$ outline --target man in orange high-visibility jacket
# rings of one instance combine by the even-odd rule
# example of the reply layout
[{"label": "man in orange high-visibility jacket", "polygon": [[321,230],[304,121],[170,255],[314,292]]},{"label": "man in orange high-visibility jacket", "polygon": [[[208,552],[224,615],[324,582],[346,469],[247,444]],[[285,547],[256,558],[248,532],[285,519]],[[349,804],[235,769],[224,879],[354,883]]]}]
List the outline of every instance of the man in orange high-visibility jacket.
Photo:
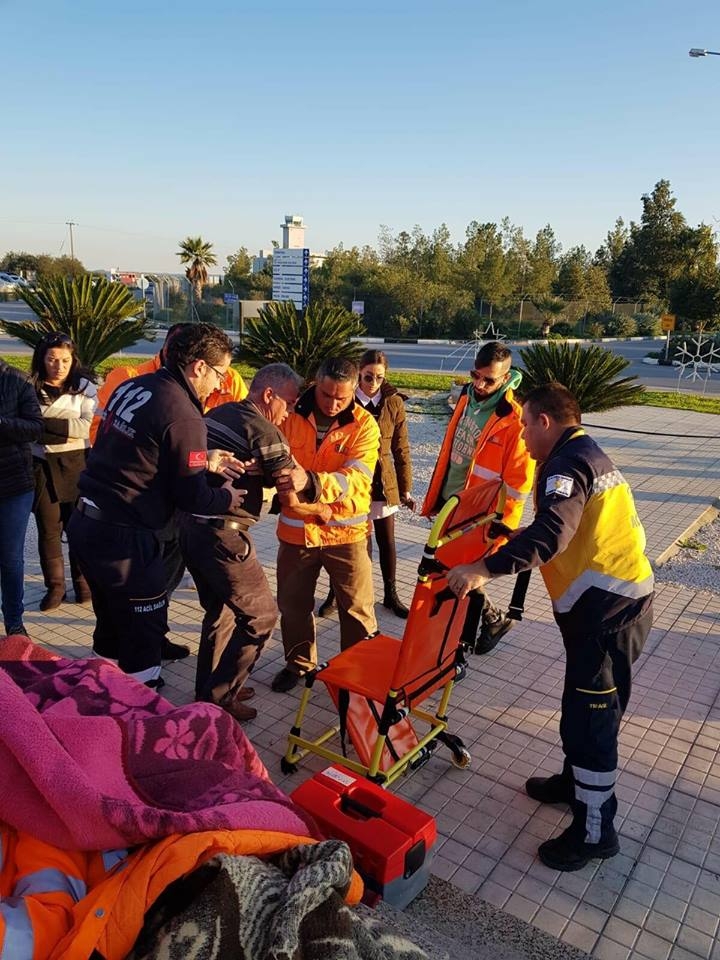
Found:
[{"label": "man in orange high-visibility jacket", "polygon": [[308,514],[283,505],[278,525],[279,548],[277,564],[278,603],[286,665],[273,679],[272,690],[282,693],[293,688],[303,674],[317,665],[314,610],[315,589],[321,567],[326,570],[337,600],[342,650],[376,632],[372,568],[367,546],[372,480],[378,456],[380,437],[376,419],[354,400],[359,371],[353,362],[336,358],[323,361],[317,373],[315,384],[303,394],[282,426],[298,468],[277,474],[277,493],[300,492],[305,499],[326,506],[326,516]]},{"label": "man in orange high-visibility jacket", "polygon": [[[501,480],[506,484],[507,498],[503,522],[513,530],[519,525],[526,499],[532,488],[534,465],[522,438],[521,407],[513,397],[513,389],[518,386],[522,378],[520,371],[511,369],[511,351],[499,342],[487,342],[478,353],[471,373],[472,382],[463,389],[447,429],[421,512],[423,516],[434,516],[453,493],[484,482]],[[475,654],[489,653],[514,623],[486,598],[479,637],[474,648]]]}]

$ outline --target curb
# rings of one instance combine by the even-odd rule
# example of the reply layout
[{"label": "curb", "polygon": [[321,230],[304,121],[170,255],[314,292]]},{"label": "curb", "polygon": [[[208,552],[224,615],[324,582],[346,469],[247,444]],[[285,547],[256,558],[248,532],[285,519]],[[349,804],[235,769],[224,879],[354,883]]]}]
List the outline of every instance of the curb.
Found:
[{"label": "curb", "polygon": [[679,541],[690,538],[694,534],[701,528],[714,521],[720,514],[720,499],[715,499],[676,539],[673,543],[659,554],[653,562],[653,566],[660,567],[679,552],[682,548]]}]

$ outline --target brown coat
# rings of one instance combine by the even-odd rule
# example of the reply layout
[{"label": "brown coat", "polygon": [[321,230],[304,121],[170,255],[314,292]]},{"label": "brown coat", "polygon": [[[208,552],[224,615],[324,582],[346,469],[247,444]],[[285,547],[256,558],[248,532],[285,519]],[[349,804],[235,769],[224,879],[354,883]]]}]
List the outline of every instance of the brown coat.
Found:
[{"label": "brown coat", "polygon": [[384,499],[391,506],[399,505],[401,494],[410,493],[412,488],[412,469],[404,399],[393,386],[383,382],[378,419],[378,424],[381,436],[379,458],[373,481],[372,495],[374,500]]}]

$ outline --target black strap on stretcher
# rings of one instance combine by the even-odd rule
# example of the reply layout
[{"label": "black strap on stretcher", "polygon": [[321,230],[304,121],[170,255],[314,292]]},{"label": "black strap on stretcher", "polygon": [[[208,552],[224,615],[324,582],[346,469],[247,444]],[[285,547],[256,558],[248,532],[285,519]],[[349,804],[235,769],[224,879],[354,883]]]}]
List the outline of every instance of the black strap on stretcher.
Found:
[{"label": "black strap on stretcher", "polygon": [[517,575],[512,594],[507,615],[511,619],[521,621],[523,616],[525,600],[530,580],[531,570],[523,571]]}]

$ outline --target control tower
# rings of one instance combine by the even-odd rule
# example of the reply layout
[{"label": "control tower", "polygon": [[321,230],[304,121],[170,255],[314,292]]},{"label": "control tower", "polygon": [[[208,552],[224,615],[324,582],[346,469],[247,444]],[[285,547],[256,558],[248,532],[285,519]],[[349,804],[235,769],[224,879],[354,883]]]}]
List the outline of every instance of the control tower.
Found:
[{"label": "control tower", "polygon": [[303,217],[298,215],[285,215],[284,222],[281,226],[283,232],[282,245],[282,249],[301,249],[305,247],[304,237],[306,226],[303,221]]}]

